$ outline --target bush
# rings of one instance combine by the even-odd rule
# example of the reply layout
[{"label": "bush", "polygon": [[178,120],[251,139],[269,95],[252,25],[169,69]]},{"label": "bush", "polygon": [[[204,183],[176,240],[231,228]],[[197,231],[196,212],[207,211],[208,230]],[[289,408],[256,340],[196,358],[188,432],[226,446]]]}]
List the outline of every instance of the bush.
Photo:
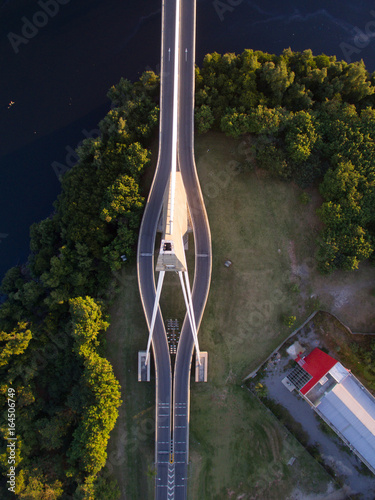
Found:
[{"label": "bush", "polygon": [[282,322],[285,326],[289,327],[289,328],[293,326],[296,321],[296,316],[290,315],[284,315],[282,318]]},{"label": "bush", "polygon": [[301,204],[306,205],[311,202],[311,196],[307,193],[306,192],[302,192],[299,196],[299,200]]}]

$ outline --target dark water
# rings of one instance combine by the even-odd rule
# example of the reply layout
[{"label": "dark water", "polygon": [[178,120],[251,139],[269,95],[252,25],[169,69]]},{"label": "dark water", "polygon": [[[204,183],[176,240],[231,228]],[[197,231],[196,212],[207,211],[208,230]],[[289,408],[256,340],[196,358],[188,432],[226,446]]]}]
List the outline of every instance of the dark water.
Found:
[{"label": "dark water", "polygon": [[[69,166],[73,160],[72,151],[85,136],[95,132],[98,122],[109,108],[106,91],[123,76],[134,81],[145,68],[157,71],[160,53],[161,0],[60,0],[60,4],[53,0],[0,0],[0,278],[9,267],[26,260],[29,246],[28,229],[31,224],[48,216],[53,210],[52,204],[61,188],[52,165]],[[317,54],[323,52],[349,62],[363,58],[370,72],[375,69],[375,6],[371,1],[312,2],[292,0],[281,2],[274,0],[253,2],[249,0],[197,0],[197,63],[209,52],[240,52],[246,47],[278,54],[285,46],[300,51],[310,47]]]}]

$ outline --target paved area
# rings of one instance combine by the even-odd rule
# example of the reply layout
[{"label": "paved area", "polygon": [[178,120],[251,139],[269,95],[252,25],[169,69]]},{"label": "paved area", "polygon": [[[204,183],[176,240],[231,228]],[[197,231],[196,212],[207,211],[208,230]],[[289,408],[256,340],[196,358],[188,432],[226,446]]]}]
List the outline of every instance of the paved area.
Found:
[{"label": "paved area", "polygon": [[[361,473],[362,465],[359,459],[347,449],[341,440],[335,436],[331,437],[321,430],[319,425],[321,421],[314,411],[305,400],[294,391],[291,394],[281,381],[290,370],[290,358],[286,355],[282,356],[280,352],[268,362],[264,378],[262,382],[268,388],[268,396],[285,407],[296,421],[300,422],[304,430],[309,434],[309,445],[318,444],[320,453],[325,462],[333,469],[344,484],[348,493],[352,495],[361,493],[361,498],[371,500],[375,498],[375,476]],[[310,350],[319,346],[319,341],[313,329],[307,327],[298,338],[303,346],[311,345]]]}]

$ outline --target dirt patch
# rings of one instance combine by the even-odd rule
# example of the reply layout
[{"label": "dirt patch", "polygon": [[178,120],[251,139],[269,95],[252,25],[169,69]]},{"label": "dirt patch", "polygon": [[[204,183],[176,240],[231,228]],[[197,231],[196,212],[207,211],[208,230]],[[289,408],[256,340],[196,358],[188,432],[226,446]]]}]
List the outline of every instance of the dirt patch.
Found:
[{"label": "dirt patch", "polygon": [[322,494],[317,494],[309,495],[297,488],[294,489],[289,498],[289,500],[344,500],[348,498],[351,491],[347,488],[339,491],[335,491],[333,485],[329,485],[326,492]]},{"label": "dirt patch", "polygon": [[314,292],[319,298],[324,308],[339,316],[354,331],[366,333],[367,332],[375,332],[375,298],[373,294],[373,290],[375,285],[375,267],[364,261],[356,272],[337,271],[330,276],[325,276],[315,275],[312,280],[312,285]]}]

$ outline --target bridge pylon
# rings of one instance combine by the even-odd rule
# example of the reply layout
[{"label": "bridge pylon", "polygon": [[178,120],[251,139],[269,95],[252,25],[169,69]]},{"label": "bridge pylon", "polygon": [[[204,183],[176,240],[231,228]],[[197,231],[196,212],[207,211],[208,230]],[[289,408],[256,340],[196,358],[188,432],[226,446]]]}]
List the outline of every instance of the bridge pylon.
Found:
[{"label": "bridge pylon", "polygon": [[164,280],[165,272],[173,272],[178,273],[195,345],[198,362],[200,365],[200,352],[191,290],[186,260],[184,241],[185,236],[189,230],[188,223],[188,210],[186,193],[181,174],[178,170],[173,176],[171,175],[165,192],[161,218],[162,218],[162,233],[161,244],[155,270],[159,273],[156,293],[152,316],[146,353],[146,359],[145,364],[147,365],[149,361],[149,355],[152,338]]}]

